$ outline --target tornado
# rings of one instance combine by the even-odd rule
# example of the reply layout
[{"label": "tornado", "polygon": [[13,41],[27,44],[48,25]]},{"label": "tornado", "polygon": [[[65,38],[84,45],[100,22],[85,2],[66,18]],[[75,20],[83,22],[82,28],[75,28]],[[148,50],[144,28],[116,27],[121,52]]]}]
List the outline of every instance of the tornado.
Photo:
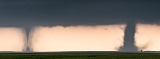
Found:
[{"label": "tornado", "polygon": [[160,51],[160,42],[159,44],[160,40],[160,25],[154,24],[146,24],[138,23],[136,26],[135,41],[135,46],[137,46],[139,50],[148,51]]},{"label": "tornado", "polygon": [[124,38],[124,32],[126,25],[122,24],[118,24],[116,25],[105,25],[87,26],[80,25],[76,26],[66,26],[68,27],[61,26],[57,26],[47,27],[41,26],[33,27],[30,33],[29,40],[29,45],[30,49],[34,52],[56,52],[73,51],[118,51],[121,46],[123,46],[123,40],[124,42],[123,36]]},{"label": "tornado", "polygon": [[27,43],[26,38],[25,32],[24,28],[10,27],[0,27],[0,52],[22,52],[26,50],[27,45],[26,41]]}]

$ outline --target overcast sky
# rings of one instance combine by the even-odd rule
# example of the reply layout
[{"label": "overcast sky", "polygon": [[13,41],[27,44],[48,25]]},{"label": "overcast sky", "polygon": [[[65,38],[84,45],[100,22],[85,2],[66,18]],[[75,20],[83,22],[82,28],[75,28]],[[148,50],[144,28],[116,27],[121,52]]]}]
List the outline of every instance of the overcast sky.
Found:
[{"label": "overcast sky", "polygon": [[65,26],[72,25],[101,25],[114,24],[125,23],[129,26],[126,28],[125,35],[125,42],[126,40],[124,47],[119,51],[136,51],[136,49],[133,45],[133,39],[135,31],[135,22],[139,22],[152,23],[159,23],[160,15],[160,10],[159,5],[160,7],[160,1],[156,0],[120,0],[122,1],[118,0],[0,0],[0,25],[1,27],[12,26],[21,27],[25,27],[27,32],[29,32],[29,29],[33,26],[38,26],[36,25],[44,26],[48,26],[61,25]]}]

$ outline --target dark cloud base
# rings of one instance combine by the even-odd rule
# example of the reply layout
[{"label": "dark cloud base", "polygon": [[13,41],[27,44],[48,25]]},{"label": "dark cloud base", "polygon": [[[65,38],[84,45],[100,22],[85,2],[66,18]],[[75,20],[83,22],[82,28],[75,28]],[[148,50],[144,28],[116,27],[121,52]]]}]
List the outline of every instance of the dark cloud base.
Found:
[{"label": "dark cloud base", "polygon": [[120,51],[136,51],[136,46],[135,48],[133,44],[134,42],[135,24],[137,23],[154,24],[160,24],[160,10],[159,6],[160,6],[159,2],[160,2],[159,0],[131,0],[133,1],[129,0],[98,0],[100,1],[94,0],[48,0],[22,0],[24,1],[16,0],[1,0],[0,3],[0,27],[22,27],[26,29],[26,33],[28,37],[29,35],[29,33],[32,27],[37,26],[54,26],[58,25],[65,26],[87,25],[93,26],[98,25],[103,25],[122,24],[127,24],[127,29],[126,27],[124,39],[125,40],[124,45]]}]

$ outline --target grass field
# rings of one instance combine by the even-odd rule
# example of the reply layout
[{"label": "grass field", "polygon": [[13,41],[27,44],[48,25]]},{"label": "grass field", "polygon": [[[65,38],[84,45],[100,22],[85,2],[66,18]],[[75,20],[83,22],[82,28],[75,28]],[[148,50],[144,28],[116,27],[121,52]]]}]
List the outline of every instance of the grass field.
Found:
[{"label": "grass field", "polygon": [[160,59],[160,54],[158,53],[1,53],[0,55],[0,59],[118,59],[116,58],[121,59]]}]

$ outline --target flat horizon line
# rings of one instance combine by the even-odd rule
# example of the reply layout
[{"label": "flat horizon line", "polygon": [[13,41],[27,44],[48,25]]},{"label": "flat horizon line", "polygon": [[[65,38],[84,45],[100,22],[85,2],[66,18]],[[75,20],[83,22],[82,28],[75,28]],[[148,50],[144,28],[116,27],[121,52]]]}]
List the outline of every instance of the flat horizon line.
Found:
[{"label": "flat horizon line", "polygon": [[123,54],[130,53],[128,54],[141,53],[143,54],[144,53],[160,53],[160,51],[144,51],[146,52],[142,51],[131,52],[127,52],[115,51],[69,51],[55,52],[19,52],[8,51],[4,51],[0,52],[0,54],[120,54],[118,53]]}]

